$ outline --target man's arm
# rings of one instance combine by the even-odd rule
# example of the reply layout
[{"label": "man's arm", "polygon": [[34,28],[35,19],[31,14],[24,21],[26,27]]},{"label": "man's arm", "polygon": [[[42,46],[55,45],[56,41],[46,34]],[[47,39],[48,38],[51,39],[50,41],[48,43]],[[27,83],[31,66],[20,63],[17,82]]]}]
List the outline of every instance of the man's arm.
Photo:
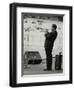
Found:
[{"label": "man's arm", "polygon": [[53,35],[52,31],[50,34],[49,32],[45,34],[46,39],[47,38],[51,38]]}]

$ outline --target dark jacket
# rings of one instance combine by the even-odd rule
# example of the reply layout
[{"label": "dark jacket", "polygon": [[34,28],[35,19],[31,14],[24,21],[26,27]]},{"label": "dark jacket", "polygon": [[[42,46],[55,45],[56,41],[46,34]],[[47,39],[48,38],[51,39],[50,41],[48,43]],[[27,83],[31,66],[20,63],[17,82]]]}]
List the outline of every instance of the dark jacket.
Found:
[{"label": "dark jacket", "polygon": [[56,31],[49,33],[49,31],[46,35],[45,33],[45,48],[46,48],[51,51],[52,51],[55,39],[56,39],[57,35],[57,31]]}]

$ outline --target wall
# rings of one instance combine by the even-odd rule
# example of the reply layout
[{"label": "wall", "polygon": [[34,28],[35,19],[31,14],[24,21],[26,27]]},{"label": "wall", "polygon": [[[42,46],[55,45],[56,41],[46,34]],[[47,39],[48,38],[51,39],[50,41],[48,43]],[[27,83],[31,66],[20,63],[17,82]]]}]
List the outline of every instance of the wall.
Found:
[{"label": "wall", "polygon": [[[53,15],[48,19],[48,18],[44,16],[44,18],[47,18],[45,19],[41,19],[43,18],[39,19],[35,18],[37,17],[33,18],[30,16],[30,18],[25,18],[23,21],[23,49],[25,50],[23,50],[25,54],[25,51],[38,51],[40,54],[42,58],[46,58],[44,46],[45,40],[45,31],[47,28],[50,33],[51,31],[52,24],[56,24],[57,26],[57,32],[58,34],[56,40],[55,40],[52,53],[54,57],[56,54],[59,54],[59,52],[63,52],[62,47],[63,49],[63,28],[64,30],[63,26],[63,22],[65,21],[59,21],[57,14],[55,18]],[[63,16],[60,17],[63,19]],[[33,21],[34,23],[35,24],[32,23]],[[40,23],[41,21],[43,23]],[[38,22],[39,20],[40,22]]]},{"label": "wall", "polygon": [[[43,4],[52,4],[56,5],[54,4],[59,5],[72,5],[74,10],[74,0],[1,0],[0,3],[0,90],[7,90],[5,89],[10,90],[14,89],[12,87],[11,89],[8,85],[9,81],[9,3],[13,2],[17,2],[32,3],[36,3],[40,4],[38,3]],[[46,90],[60,90],[58,89],[62,90],[66,89],[67,90],[74,90],[74,84],[72,85],[54,85],[48,86],[30,87],[20,88],[16,88],[16,90],[20,89],[22,90],[26,89],[24,90],[37,90],[39,89],[44,90],[48,89]]]}]

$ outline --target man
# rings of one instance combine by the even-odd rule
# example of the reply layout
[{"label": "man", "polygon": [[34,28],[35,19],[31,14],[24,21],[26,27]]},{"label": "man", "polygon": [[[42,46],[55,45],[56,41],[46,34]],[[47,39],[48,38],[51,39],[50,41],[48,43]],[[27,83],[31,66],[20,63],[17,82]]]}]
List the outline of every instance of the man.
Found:
[{"label": "man", "polygon": [[56,32],[57,26],[56,24],[52,24],[51,32],[49,34],[48,30],[46,31],[45,36],[45,45],[46,59],[46,65],[47,69],[44,70],[52,70],[52,51],[55,39],[56,39],[57,35],[57,30]]}]

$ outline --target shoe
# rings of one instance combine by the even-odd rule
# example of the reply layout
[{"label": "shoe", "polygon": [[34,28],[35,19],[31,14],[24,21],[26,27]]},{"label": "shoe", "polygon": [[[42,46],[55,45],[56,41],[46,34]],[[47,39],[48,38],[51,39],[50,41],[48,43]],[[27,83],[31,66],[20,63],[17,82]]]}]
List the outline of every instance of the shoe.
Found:
[{"label": "shoe", "polygon": [[44,69],[44,71],[51,71],[53,69]]}]

